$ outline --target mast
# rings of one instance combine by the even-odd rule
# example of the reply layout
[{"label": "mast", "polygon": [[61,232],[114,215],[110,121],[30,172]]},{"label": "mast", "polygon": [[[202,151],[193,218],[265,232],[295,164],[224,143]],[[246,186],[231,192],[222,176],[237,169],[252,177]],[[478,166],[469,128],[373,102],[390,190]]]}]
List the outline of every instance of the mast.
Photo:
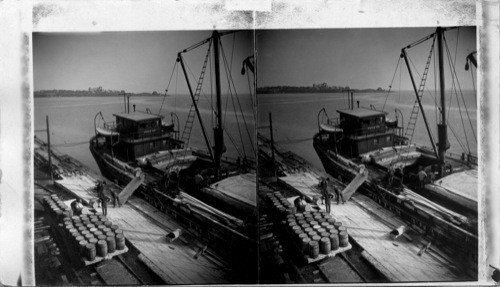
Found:
[{"label": "mast", "polygon": [[446,115],[445,96],[445,80],[443,58],[443,34],[444,30],[439,26],[436,31],[437,35],[438,43],[438,52],[439,76],[440,100],[441,108],[440,106],[441,116],[441,123],[438,124],[438,146],[439,160],[441,167],[439,170],[441,176],[443,176],[443,169],[445,161],[445,153],[447,149],[447,142],[448,144],[447,135]]},{"label": "mast", "polygon": [[220,169],[221,162],[221,158],[223,151],[224,144],[223,140],[222,117],[222,110],[221,91],[220,74],[219,51],[219,33],[215,30],[212,35],[213,42],[214,46],[214,65],[215,73],[216,95],[216,109],[217,124],[214,130],[214,142],[215,146],[214,151],[214,163],[217,174]]}]

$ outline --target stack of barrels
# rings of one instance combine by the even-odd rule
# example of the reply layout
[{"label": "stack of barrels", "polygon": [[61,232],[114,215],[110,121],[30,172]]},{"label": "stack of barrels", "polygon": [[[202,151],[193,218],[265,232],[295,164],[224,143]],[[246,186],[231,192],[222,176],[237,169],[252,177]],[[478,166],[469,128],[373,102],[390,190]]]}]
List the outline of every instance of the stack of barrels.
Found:
[{"label": "stack of barrels", "polygon": [[[105,216],[100,213],[92,214],[84,214],[77,216],[72,216],[64,212],[59,217],[58,213],[50,212],[57,217],[60,222],[59,225],[64,228],[64,234],[67,239],[66,241],[74,247],[82,257],[89,261],[95,260],[96,256],[104,257],[108,254],[116,251],[125,249],[125,238],[123,232],[118,225],[114,224]],[[57,202],[59,201],[55,200],[56,194],[48,197],[44,197],[44,203],[50,204],[51,200]],[[65,207],[64,202],[60,201]]]},{"label": "stack of barrels", "polygon": [[66,205],[56,194],[53,194],[49,196],[44,196],[43,200],[44,208],[49,211],[47,212],[54,217],[59,221],[60,221],[65,217],[71,217],[73,214],[71,208]]},{"label": "stack of barrels", "polygon": [[273,211],[275,218],[281,222],[282,230],[282,234],[288,238],[292,238],[292,244],[297,248],[307,257],[315,259],[321,254],[327,255],[332,251],[338,250],[339,248],[349,246],[347,228],[325,211],[296,213],[291,203],[278,192],[272,194],[268,194],[267,198],[273,206]]}]

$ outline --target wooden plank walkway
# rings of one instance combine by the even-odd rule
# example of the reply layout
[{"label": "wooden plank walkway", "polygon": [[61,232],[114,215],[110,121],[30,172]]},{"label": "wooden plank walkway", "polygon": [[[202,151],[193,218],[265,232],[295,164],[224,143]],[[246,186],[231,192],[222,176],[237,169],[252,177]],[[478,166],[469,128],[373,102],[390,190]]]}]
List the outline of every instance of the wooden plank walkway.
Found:
[{"label": "wooden plank walkway", "polygon": [[[162,225],[145,214],[133,205],[142,206],[148,205],[140,199],[134,198],[119,208],[108,207],[108,216],[112,221],[117,223],[123,231],[126,238],[159,270],[158,274],[167,284],[192,284],[227,283],[231,281],[227,274],[228,267],[202,256],[194,260],[194,255],[204,245],[193,237],[189,237],[190,240],[177,240],[172,243],[167,243],[165,236],[169,232],[181,227],[172,220],[161,221]],[[85,200],[96,199],[96,194],[92,191],[95,184],[88,175],[73,175],[57,181],[58,184],[76,196]]]},{"label": "wooden plank walkway", "polygon": [[346,226],[349,234],[367,253],[371,263],[388,278],[392,281],[399,282],[422,281],[454,281],[465,280],[469,277],[463,277],[464,273],[457,269],[454,264],[430,250],[418,257],[419,250],[423,247],[423,243],[418,240],[409,240],[406,236],[401,236],[394,241],[389,233],[396,228],[406,224],[395,215],[378,205],[366,196],[358,194],[345,204],[341,205],[332,205],[332,215]]}]

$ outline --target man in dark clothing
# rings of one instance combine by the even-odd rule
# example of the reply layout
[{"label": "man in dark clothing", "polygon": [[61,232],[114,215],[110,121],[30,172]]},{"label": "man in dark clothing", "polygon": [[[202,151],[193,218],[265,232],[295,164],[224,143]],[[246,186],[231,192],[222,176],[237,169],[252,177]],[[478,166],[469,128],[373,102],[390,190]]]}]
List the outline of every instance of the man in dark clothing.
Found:
[{"label": "man in dark clothing", "polygon": [[70,204],[72,205],[70,205],[74,215],[78,216],[82,214],[83,206],[81,203],[81,199],[77,198],[79,199],[77,199]]},{"label": "man in dark clothing", "polygon": [[99,203],[102,207],[102,211],[103,215],[107,215],[107,199],[105,195],[104,194],[104,186],[105,182],[103,182],[99,184],[98,189],[98,193]]},{"label": "man in dark clothing", "polygon": [[328,192],[328,188],[327,179],[322,179],[321,184],[320,182],[322,194],[325,204],[326,210],[329,214],[330,212],[331,207],[330,204],[330,196]]},{"label": "man in dark clothing", "polygon": [[297,210],[297,212],[304,212],[306,208],[307,202],[305,200],[304,194],[303,196],[302,194],[294,200],[294,204]]},{"label": "man in dark clothing", "polygon": [[345,204],[345,199],[344,201],[343,195],[340,189],[336,187],[334,187],[334,190],[336,194],[337,198],[337,204],[338,206],[340,204],[340,200],[342,200],[342,204]]},{"label": "man in dark clothing", "polygon": [[113,198],[113,206],[115,209],[117,202],[118,204],[118,206],[121,207],[121,205],[119,197],[117,193],[115,192],[117,191],[111,190],[110,192]]}]

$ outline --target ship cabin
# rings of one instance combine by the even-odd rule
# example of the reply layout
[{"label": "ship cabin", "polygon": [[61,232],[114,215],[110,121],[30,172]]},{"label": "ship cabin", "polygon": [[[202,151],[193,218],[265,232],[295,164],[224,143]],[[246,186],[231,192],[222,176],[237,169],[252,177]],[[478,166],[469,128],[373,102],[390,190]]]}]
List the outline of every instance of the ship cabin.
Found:
[{"label": "ship cabin", "polygon": [[386,114],[380,111],[362,108],[337,110],[339,117],[336,125],[329,128],[322,126],[323,135],[329,134],[325,140],[324,135],[322,139],[327,141],[330,147],[334,147],[335,151],[350,157],[357,157],[361,154],[381,148],[388,147],[395,145],[399,138],[396,134],[397,128],[394,128],[394,123],[386,121]]},{"label": "ship cabin", "polygon": [[173,125],[162,125],[162,120],[163,116],[133,111],[135,112],[114,114],[116,119],[115,123],[116,127],[115,131],[119,134],[119,142],[117,142],[114,151],[116,156],[127,161],[132,161],[142,156],[154,153],[159,151],[171,149],[179,145],[178,141],[174,140],[173,136],[175,132]]}]

